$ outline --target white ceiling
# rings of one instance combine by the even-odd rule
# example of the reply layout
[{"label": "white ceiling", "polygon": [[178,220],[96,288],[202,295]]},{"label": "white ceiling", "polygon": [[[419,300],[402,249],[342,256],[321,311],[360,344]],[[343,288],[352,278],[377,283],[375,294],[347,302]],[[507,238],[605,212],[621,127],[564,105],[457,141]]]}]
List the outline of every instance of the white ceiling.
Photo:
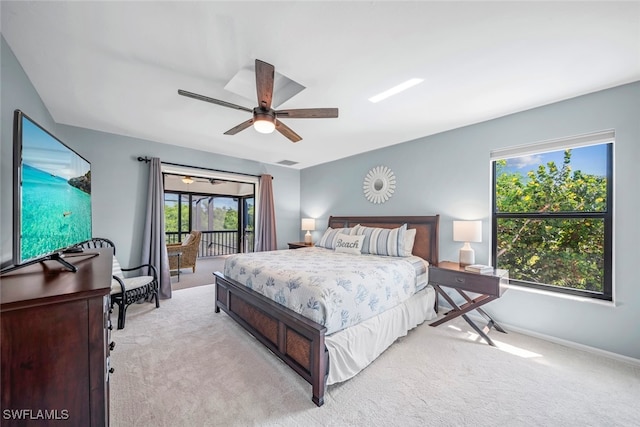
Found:
[{"label": "white ceiling", "polygon": [[[232,196],[253,196],[255,193],[255,186],[251,183],[230,181],[204,177],[193,175],[182,175],[164,174],[164,189],[169,191],[188,192],[204,194],[210,194]],[[194,181],[190,183],[186,183],[181,180],[188,176]]]},{"label": "white ceiling", "polygon": [[[1,2],[1,31],[56,122],[269,163],[292,159],[299,169],[634,81],[640,80],[640,2],[482,2],[317,1],[273,2],[216,1],[200,2]],[[338,119],[291,119],[282,121],[304,138],[295,145],[277,132],[265,136],[250,128],[230,137],[222,133],[250,118],[250,114],[177,95],[178,88],[252,108],[255,104],[223,88],[239,70],[252,66],[256,58],[274,64],[276,71],[307,87],[279,108],[338,107],[340,115]],[[406,92],[374,105],[366,99],[414,76],[425,81]]]}]

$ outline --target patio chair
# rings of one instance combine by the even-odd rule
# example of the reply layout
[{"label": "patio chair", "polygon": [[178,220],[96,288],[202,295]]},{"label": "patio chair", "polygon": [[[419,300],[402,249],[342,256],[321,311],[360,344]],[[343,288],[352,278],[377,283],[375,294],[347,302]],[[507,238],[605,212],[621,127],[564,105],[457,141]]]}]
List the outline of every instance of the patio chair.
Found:
[{"label": "patio chair", "polygon": [[201,231],[196,231],[194,230],[187,236],[183,242],[167,245],[167,251],[169,255],[180,253],[180,256],[169,256],[169,264],[170,270],[174,270],[186,268],[192,268],[192,270],[195,274],[196,262],[201,239]]},{"label": "patio chair", "polygon": [[[115,256],[116,251],[115,246],[111,240],[104,238],[94,238],[80,243],[74,246],[86,249],[112,247],[114,251],[110,297],[110,303],[112,310],[115,303],[119,307],[117,328],[122,330],[125,326],[125,320],[127,308],[132,304],[140,301],[147,300],[151,302],[155,299],[156,308],[159,308],[159,296],[158,275],[157,270],[152,264],[144,264],[130,268],[122,268]],[[140,270],[144,271],[145,267],[150,275],[142,275],[125,277],[123,272],[130,272]]]}]

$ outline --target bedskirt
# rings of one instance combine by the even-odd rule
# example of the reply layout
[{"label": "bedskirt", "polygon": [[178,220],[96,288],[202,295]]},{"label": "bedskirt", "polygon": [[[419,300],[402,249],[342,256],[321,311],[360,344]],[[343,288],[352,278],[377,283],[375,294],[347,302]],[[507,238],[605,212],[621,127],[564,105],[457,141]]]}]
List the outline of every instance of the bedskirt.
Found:
[{"label": "bedskirt", "polygon": [[[427,320],[434,319],[437,315],[434,308],[436,293],[432,286],[427,286],[402,303],[374,317],[368,319],[358,324],[334,333],[325,337],[325,345],[329,354],[329,369],[327,385],[335,384],[350,379],[371,363],[386,349],[400,337],[406,336],[407,332]],[[355,353],[352,349],[358,349]]]}]

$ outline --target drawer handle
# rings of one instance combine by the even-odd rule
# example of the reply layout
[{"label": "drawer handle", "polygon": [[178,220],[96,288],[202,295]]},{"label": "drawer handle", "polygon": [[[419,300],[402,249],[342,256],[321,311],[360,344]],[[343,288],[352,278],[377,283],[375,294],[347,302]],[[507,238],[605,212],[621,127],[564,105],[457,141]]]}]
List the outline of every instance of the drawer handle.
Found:
[{"label": "drawer handle", "polygon": [[116,345],[117,344],[113,341],[112,341],[109,346],[110,351],[113,351]]},{"label": "drawer handle", "polygon": [[462,277],[455,277],[455,279],[456,283],[460,283],[461,284],[465,282],[465,279]]}]

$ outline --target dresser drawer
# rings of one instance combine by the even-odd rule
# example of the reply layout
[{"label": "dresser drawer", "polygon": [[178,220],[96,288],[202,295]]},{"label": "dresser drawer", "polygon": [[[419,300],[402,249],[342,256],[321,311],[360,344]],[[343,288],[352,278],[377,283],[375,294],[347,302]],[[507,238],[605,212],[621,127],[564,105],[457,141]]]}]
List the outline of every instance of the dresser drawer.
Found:
[{"label": "dresser drawer", "polygon": [[500,276],[490,275],[484,275],[480,274],[435,267],[431,267],[429,271],[429,281],[439,285],[453,288],[457,288],[471,292],[495,296],[501,296]]}]

